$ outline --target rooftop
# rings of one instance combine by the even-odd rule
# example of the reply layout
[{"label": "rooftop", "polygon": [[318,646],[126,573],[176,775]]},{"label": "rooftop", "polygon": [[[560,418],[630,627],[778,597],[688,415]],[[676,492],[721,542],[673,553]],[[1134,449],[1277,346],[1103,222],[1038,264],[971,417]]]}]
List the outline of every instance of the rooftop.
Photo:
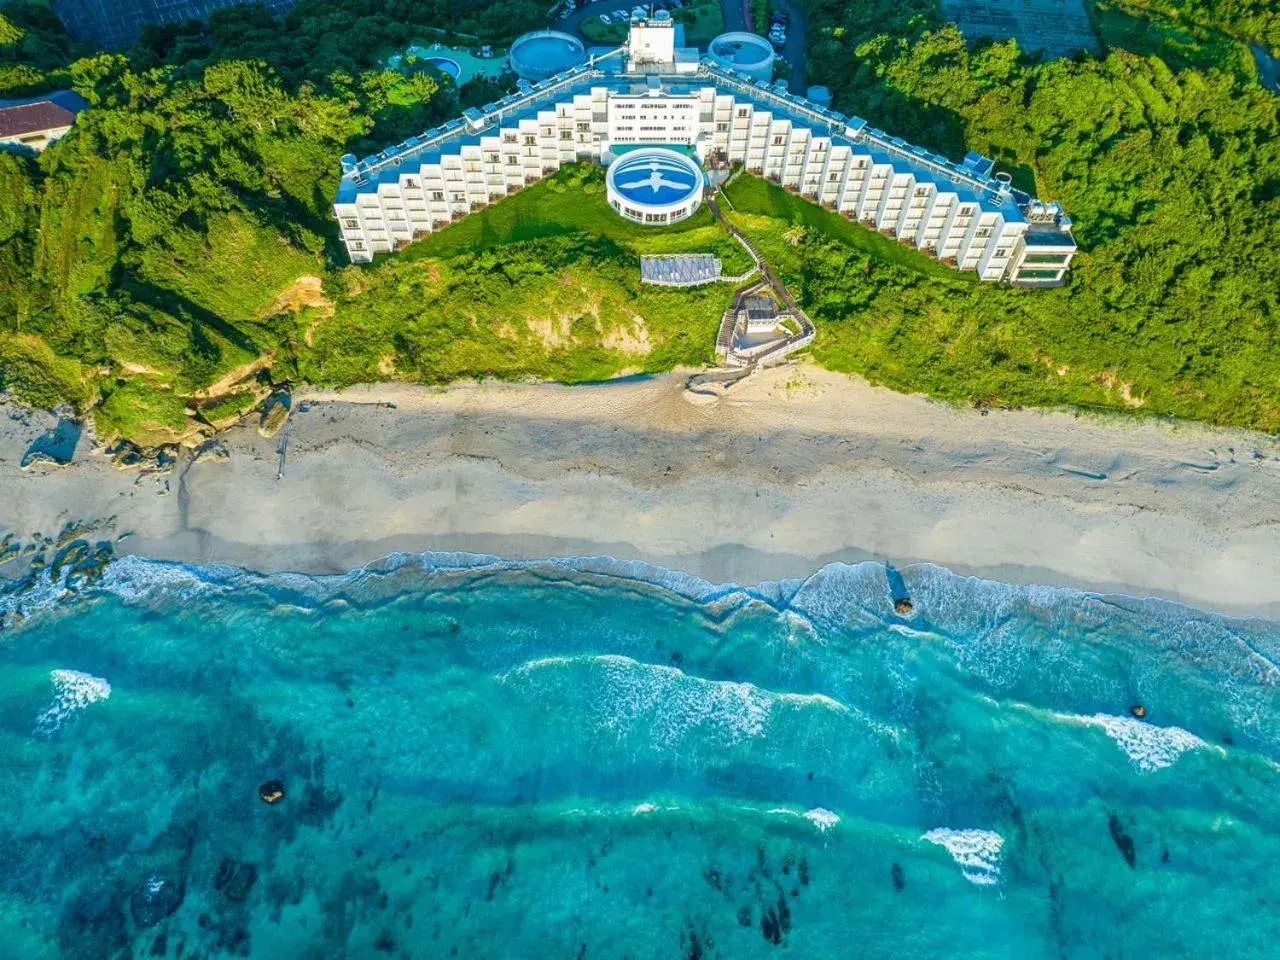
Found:
[{"label": "rooftop", "polygon": [[0,101],[0,138],[11,138],[71,126],[77,114],[89,104],[72,91],[58,91],[38,97],[15,101]]},{"label": "rooftop", "polygon": [[657,84],[664,93],[693,95],[708,86],[729,91],[778,117],[809,128],[838,145],[855,146],[870,153],[873,162],[891,164],[898,172],[911,173],[918,183],[935,183],[955,191],[963,201],[980,201],[1012,222],[1026,219],[1021,210],[1030,199],[1012,188],[1005,175],[993,175],[994,161],[972,151],[959,163],[869,126],[861,117],[848,116],[787,91],[785,82],[769,83],[753,79],[704,57],[692,73],[678,72],[675,64],[646,64],[643,71],[628,72],[625,46],[591,58],[586,63],[537,83],[519,82],[517,91],[496,102],[467,110],[463,116],[359,161],[346,161],[336,203],[351,203],[359,193],[376,191],[378,183],[395,183],[402,174],[416,173],[420,163],[438,161],[440,154],[467,145],[479,145],[479,135],[493,131],[501,124],[513,125],[566,98],[602,86],[616,93],[642,94]]}]

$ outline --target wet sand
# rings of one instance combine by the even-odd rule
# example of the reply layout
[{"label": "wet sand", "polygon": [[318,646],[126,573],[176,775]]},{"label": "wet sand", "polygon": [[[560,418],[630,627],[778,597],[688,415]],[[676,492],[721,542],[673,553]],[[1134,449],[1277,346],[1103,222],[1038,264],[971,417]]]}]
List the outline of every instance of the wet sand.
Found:
[{"label": "wet sand", "polygon": [[56,532],[69,522],[114,518],[114,532],[131,534],[117,549],[160,559],[230,563],[260,570],[343,571],[396,551],[465,550],[514,558],[597,554],[647,561],[715,580],[743,583],[807,574],[830,560],[930,561],[958,571],[1016,583],[1038,583],[1167,598],[1227,613],[1280,617],[1280,443],[1271,437],[1192,425],[1036,411],[970,411],[869,386],[862,381],[803,365],[768,371],[720,396],[687,392],[687,373],[589,386],[462,384],[441,391],[402,385],[298,393],[288,427],[283,477],[277,478],[280,438],[261,438],[251,422],[224,433],[229,460],[182,463],[165,477],[116,470],[86,430],[72,466],[18,469],[26,447],[55,421],[47,414],[4,420],[0,432],[0,526],[22,538]]}]

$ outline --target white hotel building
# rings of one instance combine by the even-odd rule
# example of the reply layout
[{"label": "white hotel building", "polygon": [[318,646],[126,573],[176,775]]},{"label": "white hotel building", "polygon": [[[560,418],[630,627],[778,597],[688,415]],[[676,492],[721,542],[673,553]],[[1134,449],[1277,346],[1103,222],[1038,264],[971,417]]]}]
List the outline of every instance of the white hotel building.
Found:
[{"label": "white hotel building", "polygon": [[981,279],[1034,287],[1060,285],[1076,249],[1070,222],[1057,204],[1041,202],[1012,188],[1006,175],[993,174],[993,161],[972,152],[959,164],[876,130],[860,118],[849,117],[787,93],[784,85],[750,80],[692,50],[678,48],[670,19],[633,22],[627,46],[536,84],[520,81],[518,92],[361,161],[346,156],[334,208],[351,261],[369,262],[375,253],[392,251],[555,172],[562,165],[588,160],[607,165],[638,145],[667,146],[687,152],[701,162],[730,161],[962,270],[974,270]]}]

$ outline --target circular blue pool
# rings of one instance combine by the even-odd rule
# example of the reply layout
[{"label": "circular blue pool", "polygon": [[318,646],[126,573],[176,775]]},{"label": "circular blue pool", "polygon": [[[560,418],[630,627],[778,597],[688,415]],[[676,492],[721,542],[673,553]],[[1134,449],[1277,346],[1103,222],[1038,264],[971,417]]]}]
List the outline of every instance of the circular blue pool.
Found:
[{"label": "circular blue pool", "polygon": [[426,63],[447,74],[455,81],[459,80],[461,73],[461,67],[458,62],[449,58],[436,56],[426,57]]},{"label": "circular blue pool", "polygon": [[638,223],[659,224],[674,222],[686,218],[700,207],[704,177],[696,161],[684,154],[665,148],[648,148],[631,151],[612,163],[606,176],[606,187],[609,203],[621,215]]},{"label": "circular blue pool", "polygon": [[509,55],[511,66],[517,75],[524,79],[536,82],[585,62],[587,55],[584,45],[577,37],[557,31],[542,30],[528,33],[518,38],[512,45]]}]

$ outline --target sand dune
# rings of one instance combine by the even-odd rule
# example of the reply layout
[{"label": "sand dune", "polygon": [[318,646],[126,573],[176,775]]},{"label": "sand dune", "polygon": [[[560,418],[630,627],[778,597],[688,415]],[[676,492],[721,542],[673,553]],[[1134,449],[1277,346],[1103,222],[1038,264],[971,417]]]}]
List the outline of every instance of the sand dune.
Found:
[{"label": "sand dune", "polygon": [[1028,411],[979,413],[897,394],[812,367],[785,367],[759,375],[721,395],[687,395],[684,374],[590,386],[466,384],[439,391],[396,385],[301,394],[289,429],[284,478],[277,480],[277,439],[262,439],[250,423],[227,432],[230,461],[194,463],[162,479],[118,472],[83,439],[76,465],[61,469],[17,470],[25,445],[49,424],[38,414],[0,429],[0,524],[20,535],[55,531],[69,520],[116,516],[116,529],[134,534],[121,548],[156,558],[235,563],[263,570],[343,571],[394,550],[464,549],[516,557],[595,553],[646,560],[716,579],[743,582],[804,574],[828,560],[927,561],[1012,582],[1038,582],[1169,598],[1225,612],[1280,616],[1280,442],[1237,431]]}]

